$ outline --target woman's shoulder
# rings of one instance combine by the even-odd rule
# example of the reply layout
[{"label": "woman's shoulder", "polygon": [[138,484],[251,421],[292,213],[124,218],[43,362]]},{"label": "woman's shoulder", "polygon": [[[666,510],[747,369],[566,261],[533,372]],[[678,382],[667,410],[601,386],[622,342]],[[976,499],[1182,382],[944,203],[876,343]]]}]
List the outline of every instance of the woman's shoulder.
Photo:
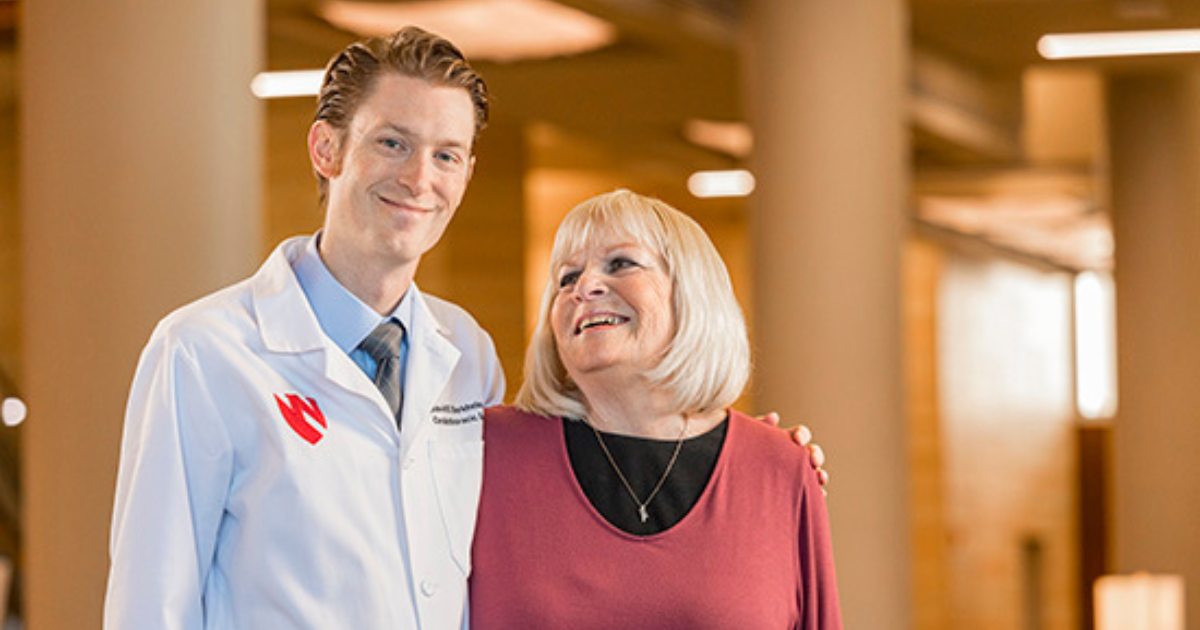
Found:
[{"label": "woman's shoulder", "polygon": [[557,419],[526,411],[514,406],[508,405],[496,405],[485,409],[485,421],[498,422],[527,422],[534,419],[545,421],[549,420],[552,421]]},{"label": "woman's shoulder", "polygon": [[527,412],[510,406],[497,406],[485,409],[483,435],[485,460],[488,466],[507,470],[516,467],[526,467],[544,459],[546,454],[555,452],[562,444],[561,420]]},{"label": "woman's shoulder", "polygon": [[808,449],[795,443],[787,431],[767,424],[742,412],[730,410],[730,435],[736,434],[735,440],[742,455],[755,461],[757,466],[794,469],[800,474],[810,470]]},{"label": "woman's shoulder", "polygon": [[516,432],[522,433],[535,432],[544,432],[558,426],[560,420],[522,410],[516,407],[507,405],[498,405],[484,410],[485,433],[503,432],[506,434]]},{"label": "woman's shoulder", "polygon": [[798,513],[811,504],[809,499],[814,496],[821,502],[820,484],[816,471],[811,462],[808,449],[794,442],[788,432],[741,413],[731,411],[728,444],[736,445],[730,451],[729,464],[739,471],[737,478],[768,496],[778,500],[790,497]]}]

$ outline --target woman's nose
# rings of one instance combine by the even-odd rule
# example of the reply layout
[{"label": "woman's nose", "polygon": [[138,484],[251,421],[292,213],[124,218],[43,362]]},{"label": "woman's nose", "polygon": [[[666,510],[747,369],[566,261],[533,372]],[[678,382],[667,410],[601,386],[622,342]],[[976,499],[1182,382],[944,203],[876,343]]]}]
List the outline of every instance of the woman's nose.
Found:
[{"label": "woman's nose", "polygon": [[576,292],[579,297],[584,298],[590,298],[602,295],[607,292],[607,287],[601,274],[591,269],[585,269],[581,274],[576,284]]}]

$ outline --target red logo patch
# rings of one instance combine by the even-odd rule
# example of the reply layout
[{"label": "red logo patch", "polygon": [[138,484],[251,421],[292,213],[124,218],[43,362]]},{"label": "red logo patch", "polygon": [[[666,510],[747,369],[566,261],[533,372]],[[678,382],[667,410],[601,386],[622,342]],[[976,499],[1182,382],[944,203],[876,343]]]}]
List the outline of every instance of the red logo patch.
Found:
[{"label": "red logo patch", "polygon": [[[285,394],[286,402],[277,394],[275,398],[284,419],[289,426],[302,438],[313,446],[324,437],[327,423],[314,398],[303,398],[297,394]],[[313,421],[321,428],[314,427]],[[311,422],[305,416],[313,420]]]}]

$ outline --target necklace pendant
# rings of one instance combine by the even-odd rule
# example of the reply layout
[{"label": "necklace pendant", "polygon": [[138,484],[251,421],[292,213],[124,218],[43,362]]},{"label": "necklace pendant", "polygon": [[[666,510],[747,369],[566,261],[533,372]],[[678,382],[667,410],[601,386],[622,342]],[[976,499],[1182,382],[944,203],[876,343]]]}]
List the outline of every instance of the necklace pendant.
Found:
[{"label": "necklace pendant", "polygon": [[639,505],[638,511],[640,519],[642,523],[646,523],[649,518],[646,505]]}]

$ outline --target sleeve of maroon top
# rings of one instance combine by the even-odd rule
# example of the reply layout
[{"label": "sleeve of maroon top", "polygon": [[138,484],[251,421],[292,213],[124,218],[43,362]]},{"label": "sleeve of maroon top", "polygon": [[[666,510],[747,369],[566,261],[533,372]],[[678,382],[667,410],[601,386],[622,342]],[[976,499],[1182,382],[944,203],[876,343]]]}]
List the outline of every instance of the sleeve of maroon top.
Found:
[{"label": "sleeve of maroon top", "polygon": [[800,624],[798,628],[802,630],[843,630],[839,604],[831,536],[824,496],[814,472],[810,469],[805,469],[799,517],[799,571]]}]

